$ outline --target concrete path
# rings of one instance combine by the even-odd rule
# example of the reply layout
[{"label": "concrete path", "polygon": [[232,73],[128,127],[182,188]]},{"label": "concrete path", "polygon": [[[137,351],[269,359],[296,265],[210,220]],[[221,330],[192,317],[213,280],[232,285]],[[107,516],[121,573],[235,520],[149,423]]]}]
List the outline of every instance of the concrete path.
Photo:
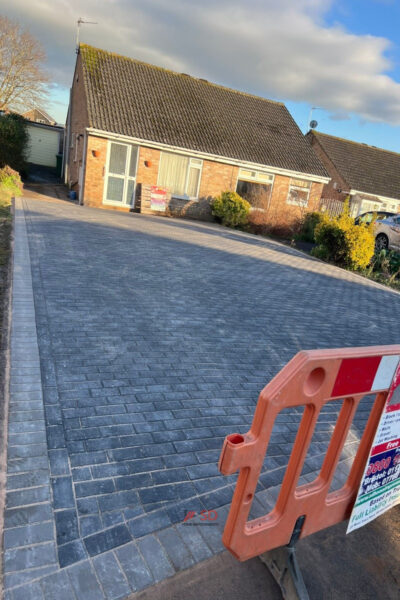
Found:
[{"label": "concrete path", "polygon": [[[212,225],[84,208],[50,198],[17,200],[13,306],[12,365],[4,569],[7,598],[95,598],[121,598],[145,588],[222,551],[220,535],[236,479],[220,477],[216,465],[224,436],[234,431],[245,432],[250,425],[259,390],[299,349],[395,343],[400,309],[399,295],[344,271],[326,265],[279,244]],[[298,410],[282,412],[276,426],[252,510],[253,517],[267,513],[274,503],[302,413]],[[322,461],[341,402],[330,403],[319,420],[301,482],[314,480]],[[367,397],[359,409],[334,481],[337,489],[344,481],[372,402]],[[218,510],[217,526],[186,527],[182,522],[188,511]]]}]

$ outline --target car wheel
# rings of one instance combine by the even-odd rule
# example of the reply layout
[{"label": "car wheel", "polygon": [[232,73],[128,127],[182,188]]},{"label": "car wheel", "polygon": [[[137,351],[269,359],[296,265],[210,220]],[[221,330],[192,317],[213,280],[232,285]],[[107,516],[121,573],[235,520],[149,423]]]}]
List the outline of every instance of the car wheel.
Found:
[{"label": "car wheel", "polygon": [[386,234],[380,233],[382,234],[377,235],[375,242],[375,246],[377,250],[384,250],[388,249],[389,244],[389,240]]}]

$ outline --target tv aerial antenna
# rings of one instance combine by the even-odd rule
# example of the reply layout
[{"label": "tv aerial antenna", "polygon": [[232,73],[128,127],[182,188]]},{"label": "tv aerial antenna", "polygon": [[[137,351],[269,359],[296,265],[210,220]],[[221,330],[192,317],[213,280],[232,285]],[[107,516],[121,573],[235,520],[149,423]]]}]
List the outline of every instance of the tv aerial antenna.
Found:
[{"label": "tv aerial antenna", "polygon": [[76,53],[80,52],[79,51],[79,48],[80,28],[82,24],[99,24],[96,22],[94,22],[86,20],[81,17],[79,17],[79,18],[77,21],[77,26],[76,45]]}]

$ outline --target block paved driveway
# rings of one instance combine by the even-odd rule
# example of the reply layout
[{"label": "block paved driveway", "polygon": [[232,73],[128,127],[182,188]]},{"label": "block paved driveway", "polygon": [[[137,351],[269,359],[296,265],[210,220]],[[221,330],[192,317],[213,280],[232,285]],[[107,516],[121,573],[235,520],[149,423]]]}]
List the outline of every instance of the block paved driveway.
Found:
[{"label": "block paved driveway", "polygon": [[[234,431],[243,432],[249,428],[259,392],[271,377],[300,349],[396,343],[400,310],[400,296],[345,271],[323,264],[278,243],[207,224],[85,208],[49,198],[17,200],[13,314],[12,366],[4,568],[7,597],[11,599],[26,598],[122,598],[222,550],[220,532],[236,477],[221,477],[216,467],[224,435]],[[251,515],[265,514],[274,503],[301,415],[299,408],[279,415]],[[341,404],[330,402],[319,421],[301,481],[311,481],[318,471]],[[334,480],[336,488],[342,484],[371,405],[367,397],[358,412]],[[181,522],[188,511],[219,508],[219,527],[185,527]]]}]

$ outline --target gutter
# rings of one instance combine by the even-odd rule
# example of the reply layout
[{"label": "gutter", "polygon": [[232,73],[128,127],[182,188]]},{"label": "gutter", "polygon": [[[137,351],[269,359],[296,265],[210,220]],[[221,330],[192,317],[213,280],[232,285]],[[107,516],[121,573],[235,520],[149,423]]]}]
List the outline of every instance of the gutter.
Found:
[{"label": "gutter", "polygon": [[360,190],[351,189],[349,193],[352,195],[357,195],[355,194],[363,195],[376,198],[381,201],[386,201],[400,203],[400,198],[392,198],[366,192],[358,191]]},{"label": "gutter", "polygon": [[87,141],[88,137],[87,130],[85,130],[84,135],[83,155],[82,168],[82,177],[80,185],[79,194],[79,205],[83,205],[84,194],[85,180],[86,169],[87,157]]},{"label": "gutter", "polygon": [[89,127],[85,131],[90,135],[107,138],[111,140],[129,142],[161,150],[170,151],[193,157],[236,166],[243,168],[248,168],[254,170],[270,171],[273,174],[278,174],[299,179],[320,183],[328,183],[332,178],[294,171],[272,166],[242,161],[234,158],[224,157],[199,151],[179,147],[166,144],[133,137],[120,134],[117,134]]}]

